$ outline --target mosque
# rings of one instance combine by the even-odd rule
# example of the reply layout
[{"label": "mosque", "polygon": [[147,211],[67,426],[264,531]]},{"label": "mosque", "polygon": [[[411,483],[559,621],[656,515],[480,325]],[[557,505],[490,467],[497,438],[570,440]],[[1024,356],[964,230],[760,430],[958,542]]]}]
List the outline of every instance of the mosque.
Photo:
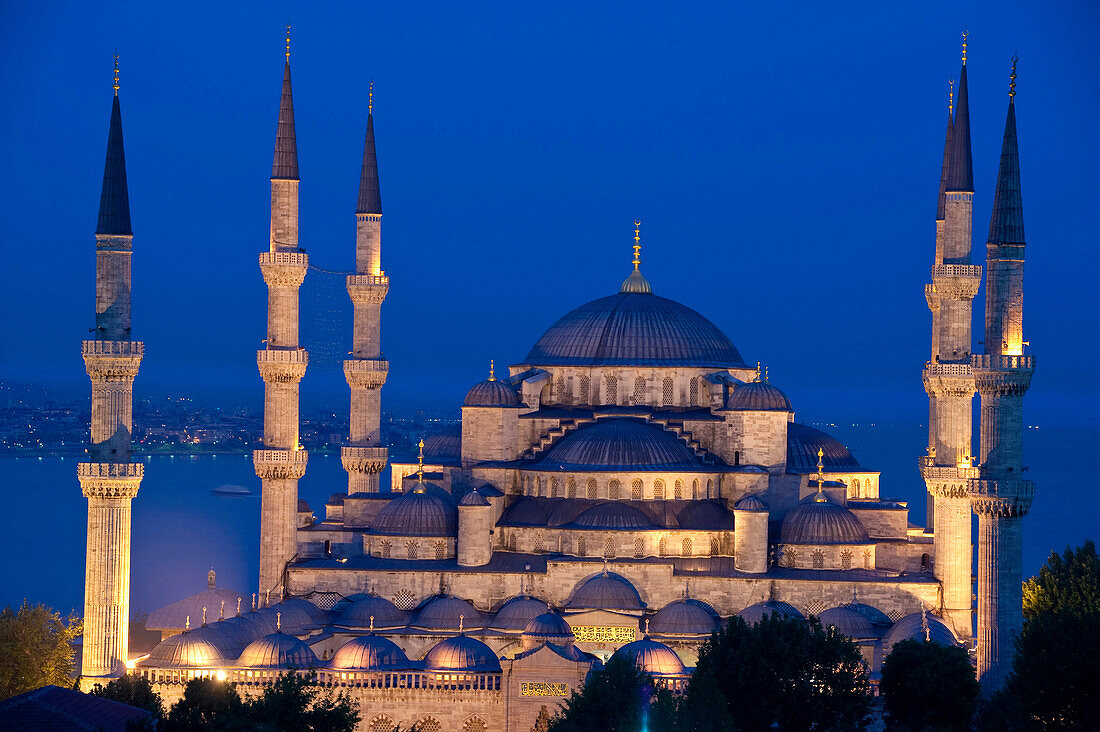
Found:
[{"label": "mosque", "polygon": [[[321,682],[345,689],[361,704],[362,729],[374,732],[417,724],[419,730],[542,730],[562,701],[611,655],[625,655],[674,692],[687,682],[701,643],[731,615],[755,622],[766,614],[818,618],[857,640],[874,679],[887,653],[901,639],[917,638],[972,648],[985,687],[1002,684],[1021,617],[1021,519],[1028,511],[1035,486],[1022,478],[1022,400],[1035,366],[1022,338],[1023,230],[1014,104],[1015,62],[984,267],[971,263],[973,182],[964,36],[962,71],[948,111],[930,283],[923,287],[933,320],[931,355],[922,375],[931,408],[928,448],[919,461],[932,508],[926,528],[909,522],[909,508],[838,440],[797,420],[795,404],[707,318],[675,300],[643,274],[637,222],[633,266],[622,284],[562,316],[539,337],[524,358],[468,389],[459,430],[422,440],[417,460],[391,461],[379,431],[381,392],[390,367],[381,349],[381,308],[391,282],[381,266],[382,210],[372,108],[367,119],[356,220],[356,270],[346,280],[354,310],[353,349],[343,368],[350,388],[350,432],[341,453],[349,484],[331,494],[320,517],[296,495],[309,460],[299,443],[298,389],[309,361],[298,340],[298,289],[309,272],[308,254],[298,245],[298,171],[288,41],[272,171],[270,242],[258,261],[269,292],[267,341],[256,357],[265,388],[263,447],[253,454],[262,486],[260,574],[252,597],[215,586],[153,613],[147,626],[162,631],[163,640],[147,657],[128,654],[130,506],[142,479],[142,465],[130,458],[131,392],[143,350],[130,333],[130,263],[132,244],[117,78],[97,233],[97,334],[82,347],[93,386],[91,456],[78,472],[89,507],[83,679],[85,686],[126,673],[144,675],[171,704],[194,676],[215,676],[255,694],[280,674],[311,668]],[[972,302],[985,274],[985,353],[972,353]],[[976,631],[972,582],[971,512],[978,513]],[[981,394],[980,445],[973,452],[971,428],[974,392]],[[389,462],[390,485],[379,479]]]}]

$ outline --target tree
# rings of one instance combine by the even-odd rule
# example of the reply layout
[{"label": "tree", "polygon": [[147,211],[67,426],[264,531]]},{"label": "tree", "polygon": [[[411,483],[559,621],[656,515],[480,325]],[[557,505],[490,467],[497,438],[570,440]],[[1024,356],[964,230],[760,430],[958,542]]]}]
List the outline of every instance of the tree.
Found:
[{"label": "tree", "polygon": [[950,731],[964,732],[970,729],[980,692],[975,672],[964,649],[914,640],[906,640],[896,644],[883,664],[880,693],[883,698],[886,717],[886,729],[893,732]]},{"label": "tree", "polygon": [[855,642],[832,627],[824,627],[814,618],[807,622],[770,615],[752,627],[736,615],[704,644],[682,705],[680,729],[696,732],[757,732],[774,729],[794,731],[815,730],[860,729],[868,724],[872,699],[866,666]]},{"label": "tree", "polygon": [[162,719],[165,715],[162,698],[154,690],[149,680],[142,676],[127,674],[111,681],[105,686],[96,684],[90,693],[100,697],[123,703],[149,711],[158,719]]},{"label": "tree", "polygon": [[261,696],[246,703],[246,715],[257,724],[277,724],[277,728],[283,732],[353,732],[360,720],[357,703],[346,693],[337,693],[329,689],[324,689],[317,684],[314,676],[305,676],[291,673],[279,677],[274,684],[266,688]]},{"label": "tree", "polygon": [[72,643],[82,632],[82,623],[74,614],[64,619],[58,613],[43,605],[31,605],[25,599],[17,611],[7,606],[0,614],[0,700],[50,684],[66,687],[71,686],[74,667]]},{"label": "tree", "polygon": [[1024,584],[1023,591],[1025,620],[1032,620],[1043,613],[1054,612],[1072,612],[1078,614],[1100,612],[1100,561],[1097,556],[1095,544],[1092,540],[1086,540],[1083,545],[1075,549],[1067,547],[1062,557],[1053,552],[1037,576],[1028,579]]},{"label": "tree", "polygon": [[188,682],[182,699],[172,706],[163,728],[168,732],[195,732],[241,730],[248,729],[244,713],[244,705],[236,689],[234,684],[210,678],[195,678]]},{"label": "tree", "polygon": [[641,728],[657,732],[673,730],[676,704],[670,693],[658,687],[650,676],[636,667],[631,659],[615,655],[603,667],[592,672],[581,690],[573,692],[550,722],[548,732],[635,732]]}]

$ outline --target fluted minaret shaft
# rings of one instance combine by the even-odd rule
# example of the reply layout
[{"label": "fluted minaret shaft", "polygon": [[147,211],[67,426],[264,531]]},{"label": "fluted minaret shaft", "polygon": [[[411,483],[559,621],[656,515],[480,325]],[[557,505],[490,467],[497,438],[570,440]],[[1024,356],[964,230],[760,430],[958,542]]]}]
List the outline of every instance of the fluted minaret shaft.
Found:
[{"label": "fluted minaret shaft", "polygon": [[343,465],[348,473],[348,494],[375,492],[379,490],[379,475],[387,461],[387,449],[381,445],[380,434],[381,389],[388,375],[388,362],[383,360],[380,336],[381,306],[388,291],[388,278],[381,268],[381,229],[382,213],[372,113],[368,116],[356,212],[356,239],[355,274],[347,277],[347,289],[353,304],[352,358],[344,362],[344,372],[350,388],[350,425],[348,443],[342,450]]},{"label": "fluted minaret shaft", "polygon": [[927,454],[922,460],[922,472],[933,504],[931,525],[934,529],[934,572],[943,589],[943,613],[961,639],[972,636],[971,510],[967,493],[971,468],[974,379],[970,363],[972,337],[973,301],[981,282],[981,266],[971,265],[973,182],[966,69],[965,61],[960,74],[957,103],[945,140],[945,150],[937,212],[937,237],[931,284],[924,289],[933,317],[931,359],[924,369],[924,385],[929,397],[929,441]]},{"label": "fluted minaret shaft", "polygon": [[266,348],[257,352],[257,362],[265,387],[263,449],[254,451],[254,469],[262,482],[261,505],[261,535],[259,588],[265,599],[271,592],[277,599],[282,597],[284,569],[297,553],[297,508],[298,480],[304,475],[308,456],[299,446],[299,385],[308,364],[308,353],[299,346],[299,290],[308,269],[308,256],[298,247],[298,196],[299,182],[289,60],[289,54],[284,71],[271,182],[271,210],[269,250],[260,254],[259,263],[268,291],[267,335]]},{"label": "fluted minaret shaft", "polygon": [[82,354],[92,383],[90,461],[77,465],[83,495],[88,499],[82,687],[86,689],[105,678],[121,676],[128,658],[131,504],[138,491],[143,474],[141,463],[131,463],[132,387],[143,353],[143,344],[131,339],[131,270],[132,236],[119,99],[115,86],[96,238],[96,299],[95,338],[82,343]]},{"label": "fluted minaret shaft", "polygon": [[981,401],[979,475],[969,485],[979,525],[978,569],[978,622],[977,645],[978,672],[984,689],[991,692],[1003,686],[1011,666],[1015,637],[1022,628],[1022,520],[1031,507],[1035,484],[1023,479],[1023,397],[1029,387],[1035,364],[1034,356],[1025,355],[1022,329],[1023,277],[1025,246],[1014,99],[1015,66],[987,246],[985,354],[973,356],[973,368]]}]

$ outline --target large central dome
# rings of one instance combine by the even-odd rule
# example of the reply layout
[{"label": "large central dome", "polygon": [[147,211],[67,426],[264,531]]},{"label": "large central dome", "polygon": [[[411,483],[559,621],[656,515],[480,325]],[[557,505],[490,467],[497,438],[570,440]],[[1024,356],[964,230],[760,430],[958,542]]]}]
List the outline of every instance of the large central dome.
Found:
[{"label": "large central dome", "polygon": [[[587,365],[591,366],[614,365],[679,366],[712,368],[746,368],[742,357],[729,339],[711,322],[691,308],[649,292],[648,283],[641,287],[628,279],[619,293],[592,301],[568,313],[549,328],[529,352],[525,364],[540,366]],[[636,270],[631,277],[645,283]]]}]

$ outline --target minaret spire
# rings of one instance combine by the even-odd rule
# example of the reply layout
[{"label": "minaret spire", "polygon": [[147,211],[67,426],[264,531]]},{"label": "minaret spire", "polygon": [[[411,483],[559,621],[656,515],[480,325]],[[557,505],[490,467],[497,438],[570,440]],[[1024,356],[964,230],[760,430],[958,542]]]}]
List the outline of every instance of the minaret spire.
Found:
[{"label": "minaret spire", "polygon": [[132,235],[120,106],[118,93],[119,87],[118,78],[119,70],[117,52],[114,57],[114,94],[109,129],[107,151],[101,192],[101,196],[96,235]]},{"label": "minaret spire", "polygon": [[282,179],[299,180],[299,175],[296,142],[290,64],[290,24],[286,25],[286,43],[284,72],[278,119],[272,174],[272,179]]},{"label": "minaret spire", "polygon": [[1018,59],[1014,56],[1010,81],[1009,102],[1004,133],[988,241],[992,244],[1021,244],[1025,241],[1023,221],[1015,108],[1014,103],[1016,80],[1016,66]]},{"label": "minaret spire", "polygon": [[373,105],[373,83],[371,81],[368,108],[369,108],[361,170],[360,182],[357,203],[356,214],[373,214],[380,215],[382,211],[381,207],[380,190],[375,145],[375,140],[372,109]]},{"label": "minaret spire", "polygon": [[963,39],[963,59],[959,79],[957,102],[955,110],[952,139],[951,157],[946,188],[948,192],[974,192],[970,131],[966,58],[966,40],[967,34],[964,30]]},{"label": "minaret spire", "polygon": [[[954,94],[953,86],[955,82],[952,78],[949,82],[949,106],[947,118],[940,183],[937,202],[937,221],[944,221],[945,215],[946,189],[950,164],[950,157],[952,141]],[[943,242],[938,242],[941,246]]]}]

